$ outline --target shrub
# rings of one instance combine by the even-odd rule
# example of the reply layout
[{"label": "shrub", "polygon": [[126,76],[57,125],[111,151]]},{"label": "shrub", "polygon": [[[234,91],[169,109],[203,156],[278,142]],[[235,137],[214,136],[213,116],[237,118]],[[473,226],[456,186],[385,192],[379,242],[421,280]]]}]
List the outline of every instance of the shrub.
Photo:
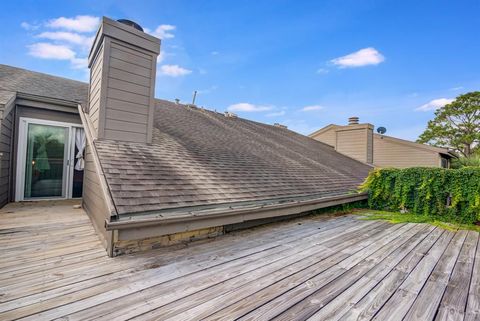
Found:
[{"label": "shrub", "polygon": [[480,154],[475,154],[468,157],[464,157],[456,158],[452,159],[452,168],[474,167],[480,167]]},{"label": "shrub", "polygon": [[369,206],[375,209],[395,211],[407,211],[411,214],[433,216],[446,221],[465,223],[476,223],[480,218],[480,167],[465,167],[460,169],[422,168],[392,169],[377,169],[372,171],[360,188],[360,191],[369,193]]}]

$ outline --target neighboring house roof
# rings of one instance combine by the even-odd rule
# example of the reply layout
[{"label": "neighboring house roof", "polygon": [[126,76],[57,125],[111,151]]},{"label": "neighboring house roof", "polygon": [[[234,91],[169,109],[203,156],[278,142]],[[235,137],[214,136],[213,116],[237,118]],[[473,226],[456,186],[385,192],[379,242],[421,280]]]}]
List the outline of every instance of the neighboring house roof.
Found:
[{"label": "neighboring house roof", "polygon": [[64,100],[76,102],[83,104],[87,103],[88,95],[88,85],[89,84],[77,81],[23,69],[6,65],[0,64],[0,89],[4,91],[8,91]]},{"label": "neighboring house roof", "polygon": [[[284,128],[264,124],[236,117],[226,117],[221,113],[162,100],[156,100],[153,139],[153,144],[133,143],[109,140],[96,140],[95,146],[117,213],[126,214],[192,208],[267,204],[351,194],[366,177],[371,167],[336,152],[330,146]],[[3,65],[0,65],[0,89],[21,92],[45,97],[58,98],[85,103],[88,96],[88,84]]]},{"label": "neighboring house roof", "polygon": [[314,132],[308,135],[308,137],[313,137],[324,132],[337,127],[341,127],[339,125],[331,124],[330,124],[326,126],[317,130]]}]

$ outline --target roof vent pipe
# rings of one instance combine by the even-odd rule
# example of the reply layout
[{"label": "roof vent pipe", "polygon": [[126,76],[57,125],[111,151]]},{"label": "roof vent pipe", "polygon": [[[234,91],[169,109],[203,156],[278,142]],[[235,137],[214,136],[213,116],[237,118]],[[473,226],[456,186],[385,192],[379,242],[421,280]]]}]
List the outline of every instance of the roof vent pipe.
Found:
[{"label": "roof vent pipe", "polygon": [[350,125],[354,125],[359,124],[359,117],[353,116],[355,117],[352,117],[348,118],[348,124]]}]

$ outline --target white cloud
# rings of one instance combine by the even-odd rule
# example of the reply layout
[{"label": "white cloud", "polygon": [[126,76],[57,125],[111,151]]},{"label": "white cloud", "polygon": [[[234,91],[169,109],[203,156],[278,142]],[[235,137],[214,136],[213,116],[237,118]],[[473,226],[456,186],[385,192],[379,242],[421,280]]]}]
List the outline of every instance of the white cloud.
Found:
[{"label": "white cloud", "polygon": [[31,24],[27,22],[22,22],[20,25],[22,28],[28,31],[35,30],[36,30],[40,27],[37,25]]},{"label": "white cloud", "polygon": [[46,59],[66,60],[70,60],[75,58],[75,52],[67,46],[63,45],[56,45],[48,43],[36,43],[28,46],[29,54],[35,57]]},{"label": "white cloud", "polygon": [[70,60],[72,67],[72,68],[77,69],[87,69],[88,67],[88,59],[86,58],[74,58],[70,59]]},{"label": "white cloud", "polygon": [[217,55],[220,53],[217,51],[213,51],[212,50],[211,55]]},{"label": "white cloud", "polygon": [[415,109],[417,111],[428,111],[435,110],[444,106],[454,101],[454,99],[448,98],[438,98],[440,99],[435,99],[425,104],[420,106]]},{"label": "white cloud", "polygon": [[37,35],[36,37],[58,41],[63,41],[74,44],[83,46],[88,48],[92,45],[94,38],[95,37],[88,37],[77,33],[71,32],[66,32],[61,31],[57,32],[43,32]]},{"label": "white cloud", "polygon": [[179,66],[180,65],[162,65],[161,67],[160,65],[160,70],[161,74],[173,77],[177,77],[187,75],[191,73],[192,71]]},{"label": "white cloud", "polygon": [[456,91],[464,89],[464,87],[463,86],[460,86],[456,87],[450,88],[451,91]]},{"label": "white cloud", "polygon": [[241,112],[256,112],[267,111],[273,109],[273,106],[268,106],[256,105],[248,103],[239,103],[231,105],[226,109],[229,111],[236,112],[234,111]]},{"label": "white cloud", "polygon": [[91,32],[96,30],[100,22],[100,18],[99,17],[84,15],[78,15],[78,16],[71,18],[62,17],[54,19],[49,20],[46,25],[51,28],[60,29],[65,29],[80,32]]},{"label": "white cloud", "polygon": [[157,57],[157,63],[161,63],[165,58],[166,55],[164,51],[162,50],[161,50],[159,55]]},{"label": "white cloud", "polygon": [[368,47],[370,48],[365,48],[344,56],[333,59],[331,62],[332,63],[340,68],[349,68],[360,67],[370,65],[377,65],[385,60],[384,56],[373,47]]},{"label": "white cloud", "polygon": [[218,89],[218,86],[216,85],[212,85],[210,88],[198,90],[197,91],[198,94],[209,94]]},{"label": "white cloud", "polygon": [[320,68],[315,72],[318,74],[325,74],[329,73],[329,70],[324,68]]},{"label": "white cloud", "polygon": [[275,117],[284,116],[286,113],[286,111],[282,110],[283,111],[274,112],[266,114],[267,117]]},{"label": "white cloud", "polygon": [[159,25],[152,33],[149,29],[145,29],[145,32],[149,33],[154,36],[161,39],[167,39],[174,38],[174,34],[172,33],[176,28],[176,26],[167,24],[162,24],[164,25]]},{"label": "white cloud", "polygon": [[301,109],[302,111],[307,112],[312,111],[316,111],[324,109],[324,107],[319,105],[309,105],[311,106],[306,106]]}]

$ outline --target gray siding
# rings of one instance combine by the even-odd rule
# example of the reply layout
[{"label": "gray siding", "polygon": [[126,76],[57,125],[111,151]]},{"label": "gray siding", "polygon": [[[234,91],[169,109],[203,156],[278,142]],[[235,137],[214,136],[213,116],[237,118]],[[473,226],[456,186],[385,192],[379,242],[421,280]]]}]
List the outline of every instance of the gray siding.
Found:
[{"label": "gray siding", "polygon": [[83,183],[83,206],[93,223],[95,228],[101,237],[102,242],[105,248],[107,248],[111,241],[111,232],[107,232],[105,229],[105,220],[108,219],[109,212],[99,180],[98,174],[95,169],[95,164],[93,158],[91,146],[87,144],[85,152],[84,185]]},{"label": "gray siding", "polygon": [[[99,52],[92,66],[90,75],[91,83],[89,90],[90,103],[89,108],[89,117],[93,127],[95,136],[98,133],[99,127],[100,110],[101,90],[102,87],[101,84],[103,68],[104,51],[103,46],[99,50]],[[97,138],[97,136],[94,137]]]},{"label": "gray siding", "polygon": [[13,154],[12,152],[13,124],[14,119],[12,110],[1,122],[0,135],[0,153],[2,153],[0,160],[0,207],[4,205],[9,202],[11,195],[10,189],[11,177],[12,173],[11,172],[11,158]]},{"label": "gray siding", "polygon": [[144,33],[104,17],[89,57],[89,66],[91,71],[89,119],[92,125],[94,139],[107,139],[146,143],[151,142],[153,122],[154,94],[156,67],[156,59],[159,52],[159,40]]},{"label": "gray siding", "polygon": [[149,117],[151,97],[153,97],[154,75],[152,68],[155,62],[155,56],[139,51],[128,45],[111,40],[109,53],[110,55],[106,82],[108,87],[106,95],[105,122],[105,126],[104,137],[108,139],[117,139],[131,141],[143,142],[147,140],[147,133],[149,126]]}]

